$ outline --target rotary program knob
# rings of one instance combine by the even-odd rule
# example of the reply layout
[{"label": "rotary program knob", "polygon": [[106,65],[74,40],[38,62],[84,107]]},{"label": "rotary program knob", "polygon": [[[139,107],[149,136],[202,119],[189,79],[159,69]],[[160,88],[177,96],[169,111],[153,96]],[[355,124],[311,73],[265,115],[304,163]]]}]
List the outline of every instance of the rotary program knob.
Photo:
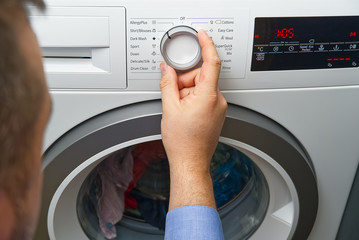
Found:
[{"label": "rotary program knob", "polygon": [[161,41],[161,53],[166,63],[175,69],[179,71],[184,71],[199,67],[202,62],[202,53],[200,45],[197,36],[197,31],[189,26],[176,26],[165,33]]}]

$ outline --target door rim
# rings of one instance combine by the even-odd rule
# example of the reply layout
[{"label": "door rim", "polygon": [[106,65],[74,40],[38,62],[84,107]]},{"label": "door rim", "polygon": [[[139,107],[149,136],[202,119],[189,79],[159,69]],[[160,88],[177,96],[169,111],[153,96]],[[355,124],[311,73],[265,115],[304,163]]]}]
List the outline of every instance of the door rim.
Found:
[{"label": "door rim", "polygon": [[[143,139],[149,136],[160,136],[160,125],[162,113],[161,102],[156,100],[120,107],[94,117],[80,124],[65,134],[48,149],[44,156],[44,183],[43,192],[44,196],[38,230],[35,236],[41,235],[44,240],[44,230],[47,237],[46,220],[50,203],[57,189],[70,173],[87,159],[102,151],[118,144],[138,139]],[[221,135],[221,139],[233,139],[259,149],[277,162],[290,177],[295,187],[298,198],[299,210],[297,224],[291,235],[293,239],[305,239],[309,234],[315,221],[318,205],[318,193],[313,165],[308,155],[302,145],[290,132],[274,121],[257,112],[238,106],[229,104],[226,118]],[[115,130],[122,132],[122,136],[114,137],[110,136],[106,143],[100,143],[94,139],[101,139]],[[73,149],[84,154],[76,163],[67,157]],[[293,160],[288,164],[288,155]]]}]

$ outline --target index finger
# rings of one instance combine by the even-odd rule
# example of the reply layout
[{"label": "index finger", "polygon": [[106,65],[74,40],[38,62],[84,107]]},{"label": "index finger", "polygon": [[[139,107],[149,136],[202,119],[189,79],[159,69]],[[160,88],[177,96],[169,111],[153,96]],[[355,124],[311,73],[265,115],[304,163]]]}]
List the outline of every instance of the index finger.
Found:
[{"label": "index finger", "polygon": [[205,83],[204,84],[207,89],[217,91],[218,85],[218,78],[220,73],[221,65],[221,61],[219,57],[213,41],[207,34],[204,30],[200,30],[198,33],[198,37],[200,45],[202,49],[202,54],[203,64],[201,70],[200,76],[200,80],[199,80],[201,84]]}]

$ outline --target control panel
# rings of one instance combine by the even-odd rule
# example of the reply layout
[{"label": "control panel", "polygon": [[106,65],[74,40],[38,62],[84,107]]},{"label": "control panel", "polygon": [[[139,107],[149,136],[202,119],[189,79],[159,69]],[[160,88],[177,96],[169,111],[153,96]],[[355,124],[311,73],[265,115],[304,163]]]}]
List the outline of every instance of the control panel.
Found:
[{"label": "control panel", "polygon": [[[181,29],[183,38],[178,41],[185,42],[191,42],[190,29],[197,31],[203,28],[213,40],[222,61],[221,78],[244,78],[246,57],[247,53],[249,10],[245,8],[219,9],[206,9],[206,12],[199,9],[167,9],[162,12],[157,9],[147,9],[132,11],[128,13],[127,24],[127,30],[128,34],[127,43],[128,80],[135,79],[141,79],[158,80],[160,76],[159,64],[165,60],[161,53],[161,40],[166,37],[171,29],[177,32]],[[198,58],[195,44],[189,49],[194,49],[194,63],[197,63]],[[189,56],[184,56],[184,58],[177,57],[179,62],[183,61]],[[183,28],[186,28],[187,34],[183,35]]]},{"label": "control panel", "polygon": [[[117,89],[125,91],[157,91],[160,78],[160,63],[166,61],[179,72],[190,70],[202,65],[201,50],[196,33],[203,28],[213,40],[222,63],[219,84],[221,90],[256,89],[321,86],[358,85],[359,49],[359,17],[355,5],[358,1],[348,0],[348,4],[340,10],[333,8],[323,9],[320,0],[314,1],[310,12],[303,3],[285,6],[286,11],[254,1],[226,1],[222,4],[214,1],[167,1],[157,0],[150,2],[143,0],[133,1],[127,0],[121,1],[109,0],[105,3],[100,1],[80,4],[49,3],[46,12],[39,11],[35,8],[29,7],[29,18],[42,50],[44,67],[49,89]],[[343,73],[347,77],[342,81]]]},{"label": "control panel", "polygon": [[358,67],[359,61],[359,16],[344,16],[342,17],[296,17],[256,18],[255,23],[253,53],[251,71],[312,69],[337,68],[354,68]]}]

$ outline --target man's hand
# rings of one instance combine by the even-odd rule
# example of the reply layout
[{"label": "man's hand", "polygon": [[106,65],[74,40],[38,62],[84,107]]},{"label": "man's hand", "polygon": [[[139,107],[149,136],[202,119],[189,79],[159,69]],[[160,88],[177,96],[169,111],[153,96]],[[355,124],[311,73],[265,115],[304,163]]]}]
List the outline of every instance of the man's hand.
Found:
[{"label": "man's hand", "polygon": [[163,114],[161,127],[163,142],[170,164],[171,183],[170,210],[176,207],[192,205],[203,205],[215,208],[212,183],[210,175],[210,162],[218,142],[219,135],[221,131],[223,124],[227,107],[227,103],[220,91],[218,87],[218,79],[221,66],[221,62],[213,42],[202,29],[198,34],[199,41],[202,48],[202,53],[203,63],[202,67],[183,74],[178,76],[173,68],[164,63],[161,64],[161,68],[162,76],[160,85],[162,94]]}]

